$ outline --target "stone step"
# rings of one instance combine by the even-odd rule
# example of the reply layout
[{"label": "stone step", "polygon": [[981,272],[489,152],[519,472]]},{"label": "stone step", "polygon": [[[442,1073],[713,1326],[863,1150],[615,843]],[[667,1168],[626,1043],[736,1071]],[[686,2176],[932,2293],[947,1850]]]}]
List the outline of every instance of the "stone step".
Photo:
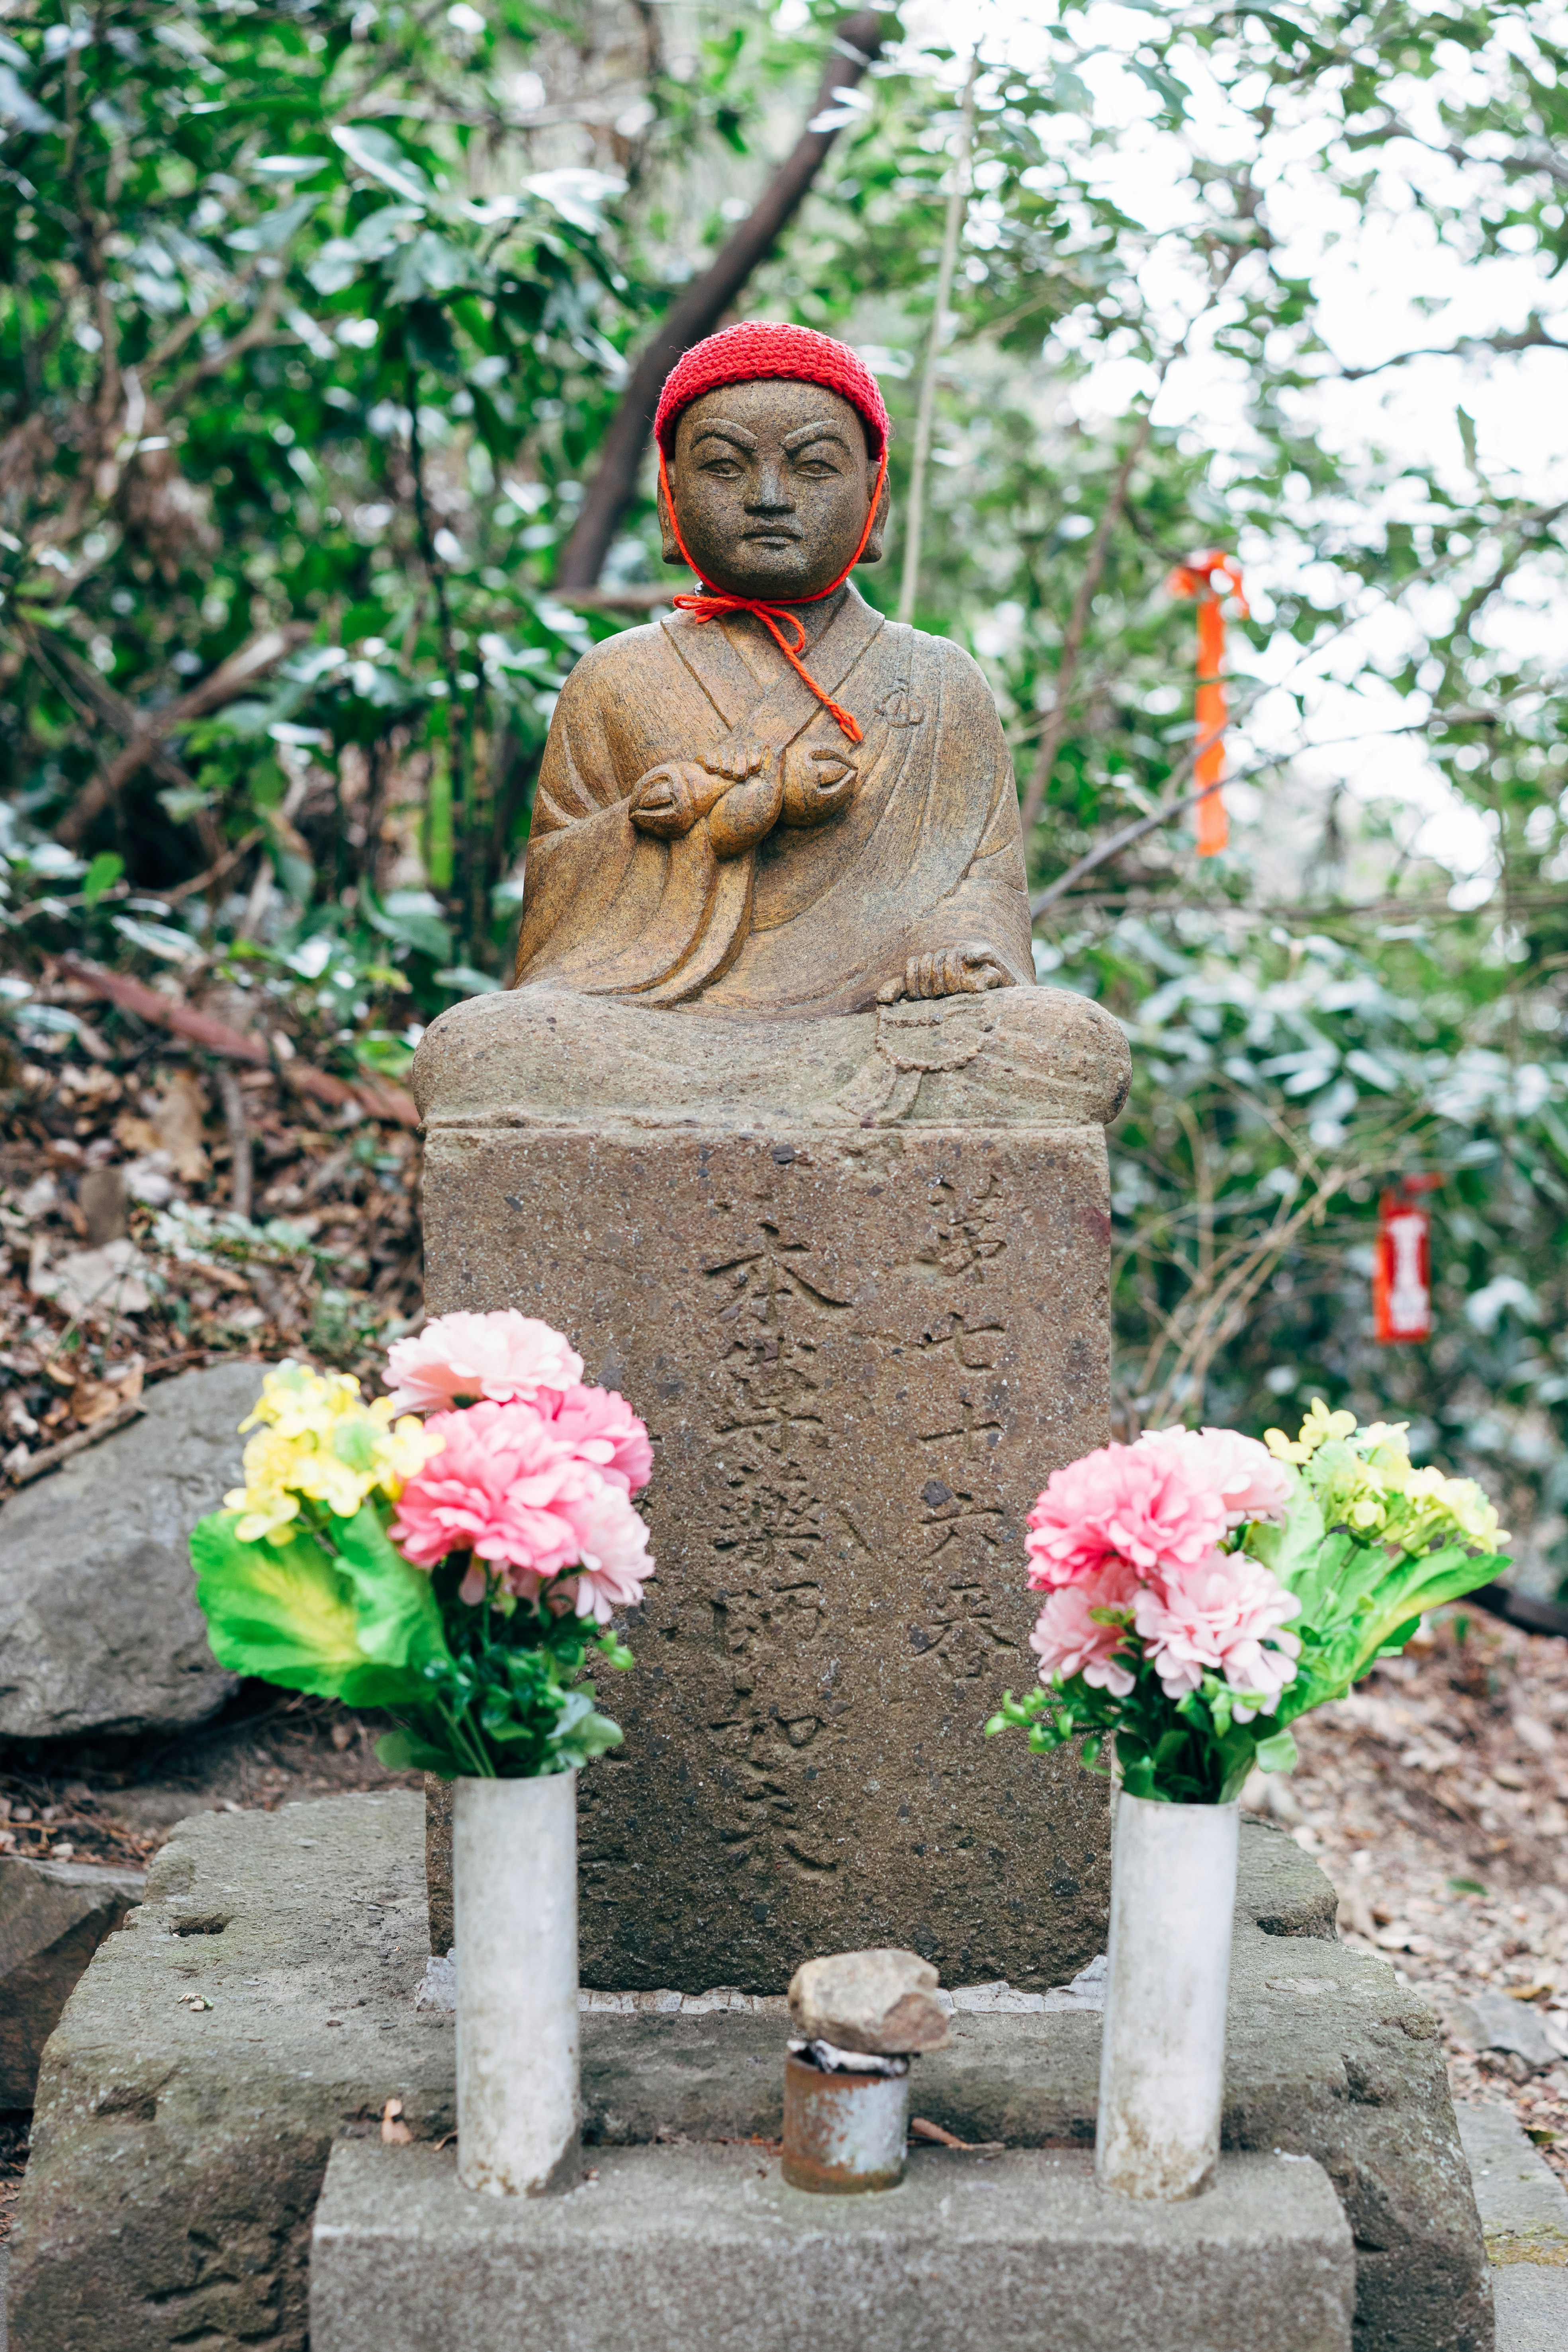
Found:
[{"label": "stone step", "polygon": [[1460,2140],[1471,2171],[1492,2277],[1497,2331],[1496,2352],[1563,2352],[1568,2346],[1568,2191],[1525,2134],[1510,2106],[1489,2103],[1457,2109]]},{"label": "stone step", "polygon": [[919,2152],[896,2191],[850,2198],[806,2195],[782,2183],[777,2158],[755,2147],[612,2148],[598,2152],[595,2177],[565,2197],[522,2200],[478,2195],[458,2186],[454,2151],[355,2140],[334,2148],[313,2230],[310,2299],[311,2352],[1038,2352],[1048,2303],[1050,2352],[1349,2352],[1356,2277],[1352,2237],[1327,2175],[1310,2159],[1261,2154],[1225,2158],[1215,2190],[1182,2205],[1137,2202],[1097,2190],[1089,2155],[1075,2151],[1016,2150],[990,2158],[940,2149]]},{"label": "stone step", "polygon": [[[453,2018],[416,2003],[427,1966],[422,1798],[392,1790],[244,1814],[202,1814],[183,1824],[153,1863],[144,1906],[102,1944],[68,2005],[45,2056],[10,2277],[13,2333],[28,2352],[177,2352],[193,2342],[300,2344],[305,2335],[304,2242],[332,2141],[374,2130],[384,2100],[398,2097],[417,2143],[437,2143],[456,2125]],[[1333,1890],[1289,1838],[1250,1822],[1243,1827],[1226,2074],[1225,2147],[1239,2155],[1285,2150],[1320,2161],[1336,2185],[1358,2252],[1358,2330],[1374,2352],[1492,2352],[1491,2306],[1479,2224],[1447,2092],[1435,2014],[1383,1964],[1332,1942]],[[776,2138],[781,2126],[784,2022],[776,2014],[726,2004],[697,2015],[593,2009],[582,2018],[585,2135],[594,2151]],[[1019,2153],[1093,2145],[1100,2020],[1090,2005],[1024,2013],[956,2010],[952,2047],[918,2062],[912,2110],[966,2141],[996,2141]]]}]

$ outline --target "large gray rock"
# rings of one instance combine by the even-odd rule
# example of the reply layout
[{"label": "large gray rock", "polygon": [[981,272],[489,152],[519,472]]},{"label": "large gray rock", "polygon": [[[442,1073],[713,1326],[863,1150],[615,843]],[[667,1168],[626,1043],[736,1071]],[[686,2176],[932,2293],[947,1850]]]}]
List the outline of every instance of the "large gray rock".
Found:
[{"label": "large gray rock", "polygon": [[[398,2096],[417,2141],[437,2141],[456,2125],[453,2019],[414,2004],[427,1957],[421,1796],[390,1790],[235,1815],[202,1813],[183,1824],[152,1865],[145,1905],[100,1948],[45,2054],[16,2234],[12,2300],[17,2341],[30,2352],[234,2352],[264,2341],[269,2352],[302,2352],[310,2221],[334,2138],[375,2136],[384,2101]],[[1381,1963],[1331,1942],[1334,1896],[1320,1871],[1282,1833],[1243,1826],[1224,2137],[1230,2150],[1312,2156],[1331,2176],[1357,2245],[1357,2352],[1492,2352],[1491,2315],[1484,2249],[1431,2012]],[[704,2015],[585,2011],[581,2021],[585,2137],[598,2147],[779,2137],[785,2015],[718,2006]],[[949,2049],[921,2058],[917,2111],[963,2138],[1028,2149],[1092,2143],[1101,2021],[1092,2010],[982,2014],[958,2008]]]},{"label": "large gray rock", "polygon": [[69,1995],[101,1940],[142,1897],[145,1874],[72,1863],[0,1857],[0,2111],[31,2107],[42,2053]]},{"label": "large gray rock", "polygon": [[265,1366],[237,1360],[183,1375],[147,1392],[145,1416],[25,1489],[0,1510],[0,1738],[56,1738],[90,1732],[180,1728],[216,1713],[237,1685],[212,1658],[186,1548],[191,1528],[238,1480],[243,1445],[237,1428],[258,1397]]},{"label": "large gray rock", "polygon": [[809,2195],[783,2184],[777,2161],[751,2149],[688,2147],[608,2151],[592,2185],[571,2197],[505,2200],[464,2192],[450,2152],[342,2143],[334,2151],[315,2226],[310,2286],[311,2352],[1036,2352],[1047,2341],[1053,2352],[1350,2352],[1355,2261],[1348,2227],[1320,2168],[1270,2154],[1226,2158],[1211,2193],[1182,2204],[1137,2203],[1096,2190],[1088,2154],[1025,2149],[988,2161],[940,2149],[916,2153],[897,2191],[847,2200]]}]

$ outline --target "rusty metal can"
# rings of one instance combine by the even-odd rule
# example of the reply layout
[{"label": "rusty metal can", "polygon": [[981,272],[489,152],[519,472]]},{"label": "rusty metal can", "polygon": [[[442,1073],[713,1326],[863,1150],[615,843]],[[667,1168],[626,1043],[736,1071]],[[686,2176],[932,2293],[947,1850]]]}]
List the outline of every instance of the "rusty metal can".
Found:
[{"label": "rusty metal can", "polygon": [[786,2057],[782,2172],[785,2183],[809,2192],[851,2194],[891,2189],[901,2181],[905,2166],[909,2080],[907,2067],[896,2073],[826,2070],[791,2054]]}]

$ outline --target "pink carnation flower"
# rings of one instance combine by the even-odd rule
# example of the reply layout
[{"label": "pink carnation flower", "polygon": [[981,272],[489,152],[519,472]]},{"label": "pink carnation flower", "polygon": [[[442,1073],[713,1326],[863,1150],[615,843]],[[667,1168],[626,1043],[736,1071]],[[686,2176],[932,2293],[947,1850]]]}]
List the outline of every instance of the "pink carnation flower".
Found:
[{"label": "pink carnation flower", "polygon": [[1227,1516],[1221,1496],[1194,1483],[1185,1465],[1172,1449],[1111,1444],[1052,1474],[1028,1518],[1029,1585],[1041,1591],[1079,1582],[1098,1575],[1110,1559],[1121,1559],[1146,1573],[1162,1575],[1202,1560],[1225,1529]]},{"label": "pink carnation flower", "polygon": [[595,1475],[589,1490],[563,1503],[562,1509],[574,1528],[581,1565],[575,1578],[564,1580],[562,1591],[572,1591],[576,1615],[605,1624],[617,1610],[637,1605],[656,1569],[647,1550],[648,1529],[623,1487],[605,1475]]},{"label": "pink carnation flower", "polygon": [[1282,1518],[1289,1500],[1292,1482],[1285,1465],[1273,1458],[1263,1444],[1231,1429],[1207,1428],[1194,1432],[1179,1426],[1143,1433],[1137,1447],[1169,1452],[1183,1464],[1193,1485],[1213,1490],[1224,1499],[1227,1524],[1232,1529],[1249,1520]]},{"label": "pink carnation flower", "polygon": [[510,1309],[484,1313],[454,1312],[430,1321],[420,1333],[395,1342],[388,1352],[388,1374],[395,1385],[392,1402],[396,1412],[443,1410],[465,1400],[506,1402],[532,1400],[542,1388],[568,1391],[580,1381],[584,1364],[563,1335],[542,1321]]},{"label": "pink carnation flower", "polygon": [[646,1427],[619,1392],[578,1385],[560,1391],[542,1389],[536,1402],[540,1412],[557,1434],[569,1442],[579,1459],[594,1463],[607,1480],[631,1495],[646,1485],[652,1469],[652,1450]]},{"label": "pink carnation flower", "polygon": [[576,1458],[568,1442],[554,1433],[531,1404],[485,1402],[461,1412],[437,1413],[426,1426],[444,1440],[442,1451],[405,1486],[390,1534],[414,1564],[430,1569],[452,1550],[472,1550],[477,1558],[523,1571],[538,1582],[576,1564],[576,1534],[562,1507],[566,1498],[583,1494],[595,1472]]},{"label": "pink carnation flower", "polygon": [[1047,1685],[1058,1673],[1065,1679],[1081,1674],[1086,1682],[1120,1698],[1133,1689],[1134,1674],[1116,1653],[1126,1638],[1126,1624],[1098,1622],[1090,1613],[1097,1609],[1128,1609],[1137,1588],[1133,1572],[1118,1562],[1094,1581],[1060,1588],[1049,1593],[1030,1638],[1030,1646],[1040,1658],[1039,1680]]},{"label": "pink carnation flower", "polygon": [[1280,1628],[1299,1612],[1300,1601],[1284,1589],[1271,1572],[1246,1553],[1215,1551],[1194,1566],[1166,1571],[1162,1589],[1144,1586],[1133,1602],[1134,1623],[1168,1696],[1176,1699],[1199,1687],[1205,1671],[1221,1674],[1232,1691],[1258,1696],[1262,1706],[1236,1706],[1234,1719],[1246,1723],[1259,1712],[1269,1713],[1282,1692],[1295,1679],[1300,1637]]},{"label": "pink carnation flower", "polygon": [[604,1623],[616,1608],[634,1604],[655,1568],[647,1554],[647,1529],[630,1502],[625,1476],[584,1456],[571,1433],[549,1421],[536,1403],[486,1402],[465,1410],[433,1415],[426,1432],[443,1440],[441,1451],[404,1486],[390,1535],[414,1564],[429,1570],[455,1550],[472,1552],[473,1562],[460,1590],[464,1600],[477,1603],[485,1594],[485,1562],[499,1571],[505,1587],[521,1598],[534,1600],[550,1581],[580,1569],[574,1582],[562,1587],[567,1604]]}]

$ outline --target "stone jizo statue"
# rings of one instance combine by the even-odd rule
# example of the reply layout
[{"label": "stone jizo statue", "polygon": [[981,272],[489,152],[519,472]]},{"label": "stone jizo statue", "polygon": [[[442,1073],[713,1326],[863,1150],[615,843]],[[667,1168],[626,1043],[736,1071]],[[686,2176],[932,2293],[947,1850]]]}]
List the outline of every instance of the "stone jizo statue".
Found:
[{"label": "stone jizo statue", "polygon": [[568,681],[554,717],[535,800],[518,981],[710,1013],[805,1016],[858,1012],[895,998],[977,992],[1032,978],[1016,789],[994,705],[975,665],[954,646],[883,620],[847,580],[854,562],[879,560],[887,509],[887,414],[873,375],[844,348],[795,328],[744,328],[712,338],[676,369],[658,415],[665,558],[690,563],[715,595],[684,599],[673,618],[616,636],[583,658]]},{"label": "stone jizo statue", "polygon": [[743,326],[697,345],[668,380],[656,425],[666,557],[697,575],[670,617],[595,646],[561,692],[535,795],[516,985],[457,1006],[430,1027],[414,1073],[425,1122],[427,1309],[515,1306],[566,1329],[595,1380],[632,1399],[657,1447],[647,1507],[656,1559],[634,1675],[614,1698],[626,1742],[581,1790],[583,1980],[602,1987],[783,1989],[800,1962],[823,1952],[899,1948],[956,1982],[1061,1983],[1103,1947],[1108,1844],[1103,1790],[1067,1760],[1002,1752],[980,1728],[1005,1689],[1030,1679],[1023,1519],[1048,1473],[1107,1436],[1109,1209],[1104,1124],[1121,1105],[1129,1058],[1118,1024],[1076,992],[1036,986],[1016,782],[991,694],[963,651],[872,611],[849,575],[882,552],[889,423],[874,377],[847,347],[795,326]]}]

